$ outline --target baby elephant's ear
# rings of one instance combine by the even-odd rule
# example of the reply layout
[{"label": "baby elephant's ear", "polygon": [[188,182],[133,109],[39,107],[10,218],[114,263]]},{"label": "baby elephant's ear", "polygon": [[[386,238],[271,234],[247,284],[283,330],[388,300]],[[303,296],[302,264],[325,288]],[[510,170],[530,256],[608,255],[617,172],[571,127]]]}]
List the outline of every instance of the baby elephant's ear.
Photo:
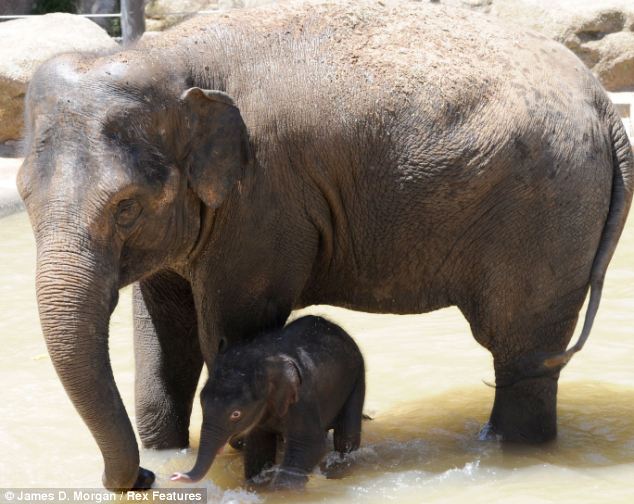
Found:
[{"label": "baby elephant's ear", "polygon": [[193,87],[183,92],[180,98],[184,115],[183,122],[185,129],[182,133],[182,144],[181,149],[191,187],[205,204],[212,208],[217,208],[224,200],[235,183],[241,178],[251,159],[247,130],[239,110],[232,98],[222,91],[204,89]]},{"label": "baby elephant's ear", "polygon": [[287,355],[281,354],[266,359],[266,371],[268,384],[268,394],[270,406],[280,418],[286,415],[290,406],[299,400],[299,389],[302,382],[301,373],[298,365],[296,361]]}]

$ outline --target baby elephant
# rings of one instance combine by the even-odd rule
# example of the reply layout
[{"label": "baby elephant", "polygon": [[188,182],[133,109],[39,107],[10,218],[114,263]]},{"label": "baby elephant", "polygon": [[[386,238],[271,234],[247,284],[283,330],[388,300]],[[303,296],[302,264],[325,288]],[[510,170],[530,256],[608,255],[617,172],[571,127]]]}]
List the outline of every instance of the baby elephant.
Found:
[{"label": "baby elephant", "polygon": [[285,449],[281,465],[269,484],[271,489],[304,487],[309,474],[320,461],[326,451],[327,430],[334,429],[334,449],[342,454],[355,450],[360,446],[362,413],[365,391],[364,361],[359,349],[351,337],[340,327],[320,317],[306,316],[291,323],[283,329],[263,334],[252,341],[234,346],[218,356],[212,379],[208,380],[201,393],[203,412],[200,446],[194,468],[186,474],[175,473],[171,480],[198,481],[207,473],[216,455],[230,438],[240,435],[244,436],[244,460],[245,476],[251,484],[256,484],[253,478],[275,464],[278,435],[284,439]]}]

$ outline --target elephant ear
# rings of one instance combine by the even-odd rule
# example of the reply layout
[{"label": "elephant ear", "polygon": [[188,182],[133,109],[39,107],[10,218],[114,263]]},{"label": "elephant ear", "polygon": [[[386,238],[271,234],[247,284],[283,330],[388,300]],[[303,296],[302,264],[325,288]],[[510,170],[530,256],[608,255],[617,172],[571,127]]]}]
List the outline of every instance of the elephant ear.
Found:
[{"label": "elephant ear", "polygon": [[268,386],[269,405],[278,417],[282,418],[286,415],[290,406],[298,401],[299,397],[299,391],[302,381],[301,373],[298,365],[296,361],[287,355],[281,354],[266,358],[266,371]]},{"label": "elephant ear", "polygon": [[184,108],[187,130],[183,132],[187,138],[186,142],[187,146],[184,156],[189,182],[193,190],[208,207],[217,209],[225,199],[233,186],[242,176],[251,159],[247,129],[239,110],[230,96],[219,90],[205,90],[195,86],[183,92],[180,98]]}]

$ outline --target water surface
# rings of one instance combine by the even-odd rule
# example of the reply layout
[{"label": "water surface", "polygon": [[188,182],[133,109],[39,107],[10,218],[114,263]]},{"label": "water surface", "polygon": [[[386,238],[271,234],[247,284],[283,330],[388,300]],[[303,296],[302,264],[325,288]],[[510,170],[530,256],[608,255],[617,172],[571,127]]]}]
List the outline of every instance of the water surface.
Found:
[{"label": "water surface", "polygon": [[[364,436],[361,450],[354,457],[356,466],[352,474],[340,480],[329,480],[317,471],[303,494],[256,495],[243,490],[241,455],[230,449],[220,456],[205,481],[212,502],[359,503],[450,503],[463,502],[564,503],[632,503],[634,494],[634,222],[627,227],[608,274],[602,303],[592,335],[583,351],[575,357],[562,374],[560,386],[558,441],[539,447],[510,447],[478,440],[478,432],[487,419],[494,393],[482,381],[493,381],[492,357],[472,339],[467,323],[455,308],[419,316],[370,315],[326,307],[313,307],[308,311],[327,315],[347,329],[357,340],[366,358],[368,386],[366,409],[375,419],[364,423]],[[100,487],[102,460],[93,440],[63,391],[48,358],[38,322],[34,288],[35,249],[27,216],[23,213],[0,219],[0,335],[2,343],[0,354],[0,487]],[[126,289],[112,318],[110,346],[116,380],[129,413],[133,414],[133,365],[130,290]],[[170,486],[170,473],[190,469],[194,461],[201,415],[197,404],[193,418],[191,450],[141,451],[142,464],[157,473],[157,486]]]}]

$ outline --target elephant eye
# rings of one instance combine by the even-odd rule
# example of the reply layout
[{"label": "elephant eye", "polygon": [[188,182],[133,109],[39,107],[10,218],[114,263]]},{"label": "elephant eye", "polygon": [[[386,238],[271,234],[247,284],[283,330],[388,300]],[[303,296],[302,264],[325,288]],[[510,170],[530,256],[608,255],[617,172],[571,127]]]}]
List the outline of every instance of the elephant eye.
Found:
[{"label": "elephant eye", "polygon": [[230,418],[232,421],[236,421],[240,419],[242,414],[240,410],[235,410],[231,413]]},{"label": "elephant eye", "polygon": [[115,214],[116,224],[122,227],[130,227],[138,218],[142,210],[141,205],[136,201],[132,199],[126,199],[119,202]]}]

